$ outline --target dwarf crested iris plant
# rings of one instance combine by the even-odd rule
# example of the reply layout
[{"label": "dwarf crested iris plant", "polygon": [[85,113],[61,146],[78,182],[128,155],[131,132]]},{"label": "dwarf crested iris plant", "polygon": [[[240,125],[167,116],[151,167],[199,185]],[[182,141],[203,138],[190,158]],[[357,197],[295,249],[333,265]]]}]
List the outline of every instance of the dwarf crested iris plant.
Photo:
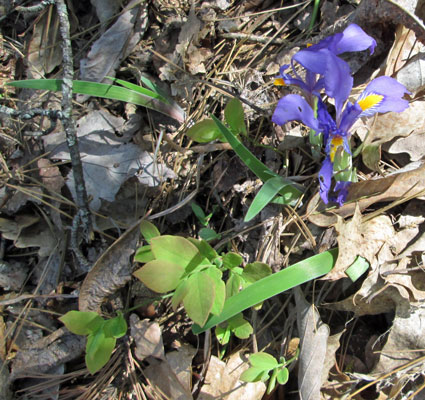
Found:
[{"label": "dwarf crested iris plant", "polygon": [[[276,85],[294,85],[300,88],[303,96],[296,94],[287,95],[278,102],[272,121],[280,126],[290,121],[300,121],[312,130],[315,136],[320,135],[326,156],[319,172],[320,196],[326,205],[332,200],[341,206],[345,201],[350,183],[356,181],[356,172],[352,165],[351,140],[350,129],[358,118],[391,111],[400,112],[408,108],[408,101],[402,98],[409,91],[393,78],[385,76],[378,77],[370,82],[354,104],[347,101],[353,86],[353,79],[349,65],[337,55],[347,52],[369,50],[372,55],[376,45],[376,41],[355,24],[351,24],[342,32],[326,38],[318,43],[300,51],[293,56],[291,64],[282,66],[280,70],[280,77],[275,80]],[[323,101],[321,96],[323,92],[330,98],[334,98],[335,118],[332,117]],[[299,76],[295,69],[297,62],[305,69],[304,77]],[[285,72],[291,66],[292,75]],[[332,177],[336,182],[332,188]]]}]

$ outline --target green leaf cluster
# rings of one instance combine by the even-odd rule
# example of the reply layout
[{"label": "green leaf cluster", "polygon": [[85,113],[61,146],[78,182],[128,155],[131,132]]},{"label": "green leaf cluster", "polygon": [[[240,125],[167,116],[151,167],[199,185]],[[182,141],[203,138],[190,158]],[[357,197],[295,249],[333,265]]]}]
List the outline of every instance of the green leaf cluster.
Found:
[{"label": "green leaf cluster", "polygon": [[87,336],[86,351],[85,359],[87,368],[92,375],[100,370],[109,360],[116,343],[116,339],[124,336],[127,331],[127,324],[121,312],[118,312],[117,317],[111,319],[105,320],[96,312],[84,311],[76,311],[74,310],[67,313],[58,319],[73,333],[79,335]]},{"label": "green leaf cluster", "polygon": [[250,355],[249,360],[251,366],[247,370],[243,372],[240,378],[242,381],[249,382],[256,382],[260,381],[265,382],[269,379],[267,390],[267,394],[270,394],[274,389],[276,385],[276,382],[283,385],[288,381],[289,373],[287,366],[297,358],[295,357],[287,361],[282,357],[280,358],[280,362],[270,354],[263,352],[259,352]]},{"label": "green leaf cluster", "polygon": [[[255,263],[249,264],[244,268],[240,267],[243,261],[241,256],[231,252],[220,255],[204,240],[168,235],[161,235],[155,226],[147,221],[143,221],[141,227],[142,234],[148,244],[140,247],[136,252],[134,260],[145,264],[133,274],[153,291],[160,293],[174,291],[172,298],[172,305],[175,310],[182,303],[189,317],[200,326],[204,325],[210,315],[219,315],[222,311],[225,300],[261,277],[271,274],[270,267],[262,263]],[[242,337],[250,334],[253,329],[236,318],[229,326]],[[223,279],[224,271],[229,278],[225,284]]]}]

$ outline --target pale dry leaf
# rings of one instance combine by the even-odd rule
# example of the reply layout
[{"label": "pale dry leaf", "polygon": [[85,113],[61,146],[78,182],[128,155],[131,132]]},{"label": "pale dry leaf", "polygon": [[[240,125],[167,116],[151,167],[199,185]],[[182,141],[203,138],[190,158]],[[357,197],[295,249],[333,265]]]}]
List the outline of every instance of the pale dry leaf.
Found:
[{"label": "pale dry leaf", "polygon": [[[149,361],[149,366],[143,369],[144,376],[148,379],[149,383],[153,388],[164,396],[168,400],[192,400],[193,398],[190,391],[186,389],[178,379],[168,362],[151,357],[147,360]],[[165,398],[161,396],[160,398]]]},{"label": "pale dry leaf", "polygon": [[[146,2],[141,2],[136,0],[131,2],[127,7],[127,9],[107,31],[97,40],[93,44],[86,58],[80,61],[80,79],[85,80],[99,82],[103,81],[106,76],[114,77],[116,68],[120,65],[121,61],[126,58],[141,39],[147,28],[148,19],[147,17]],[[81,102],[87,100],[89,96],[83,95],[78,95],[77,100]],[[133,7],[137,2],[139,5]]]},{"label": "pale dry leaf", "polygon": [[389,372],[410,361],[424,355],[425,341],[424,329],[425,323],[425,309],[422,303],[412,303],[408,312],[401,312],[397,309],[391,330],[386,343],[381,351],[379,361],[372,372],[381,374]]},{"label": "pale dry leaf", "polygon": [[60,45],[61,39],[59,28],[59,20],[56,11],[53,6],[49,6],[42,12],[41,16],[35,24],[33,34],[29,43],[27,60],[28,64],[27,73],[28,78],[32,78],[36,79],[45,77],[45,75],[53,71],[62,61],[62,50]]},{"label": "pale dry leaf", "polygon": [[346,277],[345,271],[355,260],[359,256],[365,258],[371,265],[373,270],[376,266],[376,256],[383,244],[393,237],[395,233],[390,218],[386,216],[379,216],[363,223],[359,207],[357,207],[352,219],[346,223],[340,216],[335,226],[338,236],[337,236],[339,251],[338,258],[334,267],[323,279],[330,280],[336,280]]},{"label": "pale dry leaf", "polygon": [[98,311],[102,303],[106,298],[131,280],[133,269],[133,264],[130,258],[136,248],[140,233],[139,229],[140,221],[138,221],[108,248],[97,261],[84,280],[80,289],[79,306],[79,311]]},{"label": "pale dry leaf", "polygon": [[372,119],[369,119],[371,132],[369,137],[365,144],[371,144],[378,145],[388,142],[397,137],[404,137],[422,132],[425,124],[425,101],[417,100],[409,104],[409,107],[401,113],[396,113],[392,112],[384,114],[378,114],[374,124],[372,124]]},{"label": "pale dry leaf", "polygon": [[0,231],[5,239],[14,240],[14,245],[18,248],[39,247],[38,254],[42,257],[49,256],[58,243],[57,232],[53,233],[45,220],[40,220],[39,216],[29,215],[17,215],[13,220],[0,218]]},{"label": "pale dry leaf", "polygon": [[91,4],[95,8],[97,16],[102,26],[105,26],[113,16],[117,14],[121,5],[122,1],[120,0],[90,0]]},{"label": "pale dry leaf", "polygon": [[130,323],[131,335],[135,343],[135,356],[141,361],[150,356],[160,359],[165,360],[165,357],[161,330],[159,325],[157,322],[153,322],[148,319],[140,320],[136,314],[131,314],[130,319]]},{"label": "pale dry leaf", "polygon": [[29,349],[18,351],[12,363],[11,374],[11,380],[13,381],[19,378],[23,378],[46,372],[54,367],[65,363],[80,357],[83,353],[85,345],[85,337],[73,334],[65,328],[61,328],[56,331],[32,344]]},{"label": "pale dry leaf", "polygon": [[60,193],[61,189],[64,185],[65,181],[61,174],[59,169],[57,166],[53,165],[51,161],[45,158],[42,158],[37,161],[37,166],[39,169],[39,174],[41,178],[44,185],[53,192]]},{"label": "pale dry leaf", "polygon": [[417,161],[423,159],[425,155],[425,132],[418,132],[410,135],[406,137],[399,138],[394,142],[385,147],[385,150],[392,154],[405,153],[409,154],[410,158],[410,161]]},{"label": "pale dry leaf", "polygon": [[[389,52],[387,57],[385,71],[384,75],[389,76],[393,76],[402,69],[411,58],[424,50],[424,45],[416,39],[416,34],[412,30],[405,27],[405,26],[401,24],[396,27],[394,42]],[[400,83],[406,84],[400,81],[397,76]]]},{"label": "pale dry leaf", "polygon": [[[412,279],[412,275],[409,274],[408,267],[410,261],[407,257],[402,259],[396,264],[386,264],[385,266],[381,266],[380,270],[386,284],[395,287],[399,292],[401,296],[413,302],[416,301],[425,301],[425,291],[417,289],[413,283]],[[425,272],[417,276],[416,274],[415,279],[421,279],[423,283],[425,280]]]},{"label": "pale dry leaf", "polygon": [[192,385],[192,361],[194,356],[196,355],[197,351],[194,347],[188,344],[183,344],[174,351],[166,353],[166,358],[171,368],[174,372],[178,379],[185,388],[186,390],[191,391]]},{"label": "pale dry leaf", "polygon": [[249,368],[248,358],[241,353],[243,352],[238,352],[231,355],[227,362],[222,361],[214,356],[210,356],[209,365],[203,386],[199,395],[198,400],[210,400],[213,398],[219,398],[223,400],[255,400],[262,399],[267,387],[263,382],[242,382],[238,379],[244,371]]},{"label": "pale dry leaf", "polygon": [[336,363],[336,353],[340,346],[340,339],[345,330],[341,330],[343,331],[328,337],[325,358],[323,364],[323,368],[321,378],[322,385],[328,380],[329,372]]},{"label": "pale dry leaf", "polygon": [[[124,119],[113,116],[103,110],[96,110],[81,118],[78,122],[77,134],[79,141],[79,148],[81,156],[87,193],[93,198],[89,206],[96,211],[100,209],[102,199],[112,203],[123,182],[135,175],[140,183],[152,187],[158,186],[164,179],[175,177],[173,171],[160,163],[153,160],[153,155],[143,150],[138,146],[129,142],[132,134],[138,126],[131,126],[129,131],[124,131],[122,137],[116,136],[115,131],[124,126]],[[46,150],[51,152],[49,157],[55,159],[70,160],[70,155],[67,147],[64,133],[54,133],[43,138]],[[75,188],[72,170],[67,177],[67,186],[75,199]]]},{"label": "pale dry leaf", "polygon": [[409,59],[408,63],[402,68],[397,72],[396,77],[397,81],[403,84],[413,95],[418,92],[422,90],[425,86],[425,53],[423,48],[421,52],[413,57]]},{"label": "pale dry leaf", "polygon": [[8,261],[10,262],[0,261],[0,287],[6,290],[14,290],[18,291],[22,289],[27,278],[28,269],[26,265],[13,260]]},{"label": "pale dry leaf", "polygon": [[299,367],[298,372],[298,387],[299,395],[301,400],[320,400],[320,390],[322,383],[322,376],[324,373],[324,363],[326,355],[328,338],[329,338],[329,326],[322,322],[319,314],[312,304],[307,302],[300,288],[297,287],[293,289],[295,295],[297,314],[297,323],[300,336],[300,352],[298,360]]}]

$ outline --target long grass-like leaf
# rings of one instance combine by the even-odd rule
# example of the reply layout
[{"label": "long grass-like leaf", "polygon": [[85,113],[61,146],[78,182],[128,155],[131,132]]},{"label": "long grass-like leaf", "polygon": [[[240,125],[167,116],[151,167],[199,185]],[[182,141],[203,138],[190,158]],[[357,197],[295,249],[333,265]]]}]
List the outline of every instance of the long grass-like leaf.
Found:
[{"label": "long grass-like leaf", "polygon": [[259,280],[235,295],[226,300],[220,316],[211,316],[203,327],[196,325],[192,326],[192,330],[196,335],[225,321],[239,313],[278,294],[324,275],[331,271],[336,261],[338,249],[333,249],[306,259],[276,273]]},{"label": "long grass-like leaf", "polygon": [[249,221],[257,215],[265,206],[271,202],[274,198],[288,183],[280,176],[276,176],[271,178],[266,181],[257,194],[251,204],[248,210],[244,219],[245,223]]},{"label": "long grass-like leaf", "polygon": [[[81,94],[116,100],[143,106],[169,116],[182,123],[185,119],[185,112],[176,104],[169,104],[164,102],[161,95],[150,90],[142,88],[137,91],[132,90],[128,88],[114,85],[94,82],[74,80],[73,83],[73,92]],[[39,80],[37,79],[9,82],[8,85],[16,87],[34,89],[57,91],[62,91],[62,80],[48,79]]]},{"label": "long grass-like leaf", "polygon": [[[226,139],[240,158],[253,173],[264,182],[268,181],[271,177],[277,177],[278,175],[272,171],[252,154],[222,122],[213,115],[212,118]],[[283,196],[286,201],[286,204],[300,197],[302,191],[295,187],[293,182],[287,179],[280,177],[282,181],[287,184],[278,192]]]}]

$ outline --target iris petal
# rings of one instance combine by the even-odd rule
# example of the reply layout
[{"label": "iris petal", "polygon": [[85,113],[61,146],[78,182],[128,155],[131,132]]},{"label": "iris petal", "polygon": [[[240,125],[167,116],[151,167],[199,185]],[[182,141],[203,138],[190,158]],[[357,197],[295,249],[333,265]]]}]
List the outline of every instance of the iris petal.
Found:
[{"label": "iris petal", "polygon": [[[363,110],[360,116],[371,116],[378,112],[383,113],[391,111],[396,112],[404,111],[408,106],[408,101],[402,98],[406,93],[410,93],[404,86],[391,77],[383,76],[375,79],[370,82],[363,93],[362,93],[357,101],[357,103]],[[382,96],[382,99],[374,104],[369,99],[377,99],[377,96]],[[369,105],[370,107],[363,109],[362,105]]]},{"label": "iris petal", "polygon": [[342,32],[343,34],[341,39],[336,44],[334,49],[332,49],[337,55],[345,52],[349,52],[360,51],[368,49],[370,50],[370,54],[373,54],[374,50],[376,46],[376,41],[370,36],[365,33],[359,26],[355,24],[351,24]]},{"label": "iris petal", "polygon": [[282,125],[287,122],[295,120],[303,122],[307,126],[314,130],[319,131],[319,124],[317,119],[315,118],[313,110],[304,98],[300,96],[295,94],[291,94],[284,97],[279,101],[272,117],[272,121],[278,125]]},{"label": "iris petal", "polygon": [[333,174],[333,165],[329,157],[326,157],[319,172],[319,186],[320,184],[319,192],[323,202],[328,205],[329,199],[329,193],[331,186],[331,182]]}]

